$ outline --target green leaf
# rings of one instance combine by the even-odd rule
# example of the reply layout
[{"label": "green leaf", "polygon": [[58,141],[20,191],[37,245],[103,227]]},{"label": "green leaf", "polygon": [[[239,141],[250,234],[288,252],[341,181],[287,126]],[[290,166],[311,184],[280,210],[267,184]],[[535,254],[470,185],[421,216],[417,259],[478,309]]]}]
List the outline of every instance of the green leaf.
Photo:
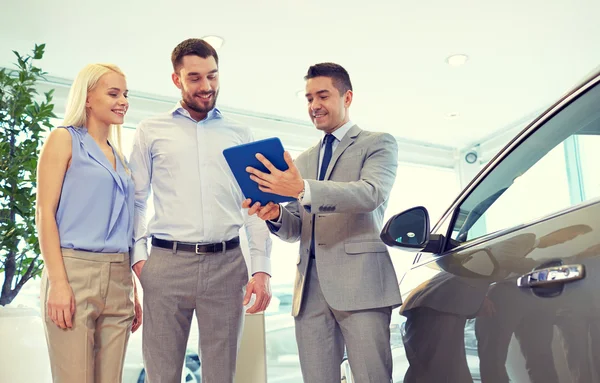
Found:
[{"label": "green leaf", "polygon": [[[35,224],[36,172],[39,150],[42,143],[41,133],[48,128],[53,128],[50,119],[55,117],[52,101],[53,90],[44,93],[44,97],[40,100],[37,89],[37,83],[46,73],[33,62],[37,60],[42,60],[45,50],[45,44],[35,45],[32,53],[25,55],[13,50],[16,59],[15,70],[0,69],[0,175],[0,250],[0,272],[7,278],[6,283],[10,288],[1,290],[0,301],[5,302],[16,292],[17,283],[21,280],[21,284],[32,278],[39,277],[43,266]],[[33,274],[27,274],[28,267],[32,267]]]},{"label": "green leaf", "polygon": [[34,50],[34,57],[32,57],[36,60],[40,60],[43,56],[45,48],[45,44],[41,44],[39,45],[35,45]]}]

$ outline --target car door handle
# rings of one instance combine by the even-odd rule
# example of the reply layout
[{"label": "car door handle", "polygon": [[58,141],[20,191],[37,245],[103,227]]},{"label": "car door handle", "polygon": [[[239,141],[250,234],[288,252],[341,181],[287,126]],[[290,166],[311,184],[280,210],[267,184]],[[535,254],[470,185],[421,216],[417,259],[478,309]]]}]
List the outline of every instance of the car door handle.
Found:
[{"label": "car door handle", "polygon": [[585,274],[585,269],[583,265],[578,264],[574,265],[562,265],[535,270],[522,276],[517,279],[517,285],[520,287],[528,287],[545,286],[575,281],[584,278]]}]

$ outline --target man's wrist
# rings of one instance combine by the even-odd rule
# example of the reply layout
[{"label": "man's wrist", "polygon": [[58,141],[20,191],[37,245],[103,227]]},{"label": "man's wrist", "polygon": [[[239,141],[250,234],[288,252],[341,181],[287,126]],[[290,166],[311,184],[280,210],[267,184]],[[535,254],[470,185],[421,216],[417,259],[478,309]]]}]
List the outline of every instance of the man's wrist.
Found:
[{"label": "man's wrist", "polygon": [[277,217],[274,218],[273,221],[278,222],[280,220],[281,214],[281,210],[282,208],[280,204],[277,204],[278,214],[277,212]]},{"label": "man's wrist", "polygon": [[299,188],[297,189],[300,189],[298,193],[296,195],[296,199],[300,201],[301,201],[304,196],[306,188],[306,184],[304,180],[302,178],[301,183],[301,189]]},{"label": "man's wrist", "polygon": [[269,279],[270,279],[271,276],[267,273],[262,271],[258,272],[257,272],[252,275],[254,277],[258,276],[265,277]]}]

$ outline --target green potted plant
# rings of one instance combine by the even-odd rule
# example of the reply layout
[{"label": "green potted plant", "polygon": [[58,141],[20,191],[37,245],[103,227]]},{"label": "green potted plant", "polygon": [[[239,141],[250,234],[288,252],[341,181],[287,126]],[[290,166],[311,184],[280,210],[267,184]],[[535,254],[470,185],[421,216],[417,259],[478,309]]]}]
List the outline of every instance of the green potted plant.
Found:
[{"label": "green potted plant", "polygon": [[27,281],[40,275],[43,267],[35,225],[36,171],[39,152],[44,132],[52,127],[50,119],[54,117],[51,91],[40,97],[36,90],[36,82],[46,74],[34,64],[44,56],[45,43],[34,47],[32,53],[24,56],[13,50],[17,60],[14,70],[0,69],[0,256],[0,307],[9,304],[16,296]]},{"label": "green potted plant", "polygon": [[32,54],[24,55],[14,52],[17,58],[16,69],[0,69],[0,328],[2,343],[11,347],[0,347],[0,358],[8,368],[0,370],[0,381],[13,382],[23,381],[23,371],[28,371],[28,379],[41,382],[49,381],[50,373],[49,362],[42,324],[37,302],[33,302],[32,307],[10,305],[26,282],[40,275],[43,267],[35,225],[36,171],[39,151],[45,132],[52,127],[49,119],[54,117],[51,91],[41,96],[36,92],[36,82],[46,74],[34,63],[43,57],[45,45],[35,45]]}]

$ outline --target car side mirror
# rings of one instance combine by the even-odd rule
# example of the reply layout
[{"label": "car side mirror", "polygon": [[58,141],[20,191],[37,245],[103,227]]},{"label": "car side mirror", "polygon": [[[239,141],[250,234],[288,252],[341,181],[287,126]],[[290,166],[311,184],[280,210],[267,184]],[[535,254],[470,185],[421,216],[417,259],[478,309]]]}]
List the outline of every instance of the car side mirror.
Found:
[{"label": "car side mirror", "polygon": [[394,216],[388,220],[381,233],[380,237],[385,244],[392,247],[399,247],[411,249],[421,249],[425,247],[429,241],[430,237],[429,215],[425,207],[419,206],[405,211]]}]

